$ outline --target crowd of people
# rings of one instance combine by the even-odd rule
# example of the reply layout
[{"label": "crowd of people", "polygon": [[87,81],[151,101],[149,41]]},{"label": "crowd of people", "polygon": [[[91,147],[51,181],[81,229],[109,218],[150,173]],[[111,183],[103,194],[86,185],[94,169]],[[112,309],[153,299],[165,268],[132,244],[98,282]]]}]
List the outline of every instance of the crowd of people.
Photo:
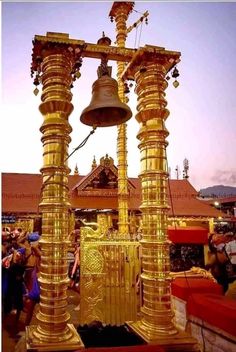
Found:
[{"label": "crowd of people", "polygon": [[216,228],[216,232],[210,234],[208,240],[208,244],[209,248],[206,266],[206,269],[208,269],[219,284],[222,285],[224,293],[232,298],[236,299],[236,234],[226,229],[222,229],[218,230]]},{"label": "crowd of people", "polygon": [[32,318],[35,305],[39,302],[40,292],[37,276],[39,270],[41,251],[40,252],[39,240],[40,236],[37,232],[33,233],[29,233],[21,228],[16,228],[11,231],[10,228],[3,228],[2,231],[2,306],[3,318],[14,310],[15,314],[15,320],[13,330],[17,331],[17,327],[22,310],[24,309],[26,314],[25,325],[29,325]]},{"label": "crowd of people", "polygon": [[[11,329],[17,333],[18,329],[18,325],[22,311],[25,311],[25,326],[29,325],[33,316],[35,306],[40,300],[40,287],[38,279],[38,274],[40,270],[40,262],[41,254],[40,241],[40,236],[38,232],[29,233],[21,228],[15,228],[11,230],[8,226],[2,229],[2,317],[3,319],[10,314],[14,313],[14,325]],[[79,292],[79,278],[80,258],[79,235],[77,229],[74,233],[76,243],[73,244],[74,249],[70,249],[68,253],[68,267],[69,287]]]}]

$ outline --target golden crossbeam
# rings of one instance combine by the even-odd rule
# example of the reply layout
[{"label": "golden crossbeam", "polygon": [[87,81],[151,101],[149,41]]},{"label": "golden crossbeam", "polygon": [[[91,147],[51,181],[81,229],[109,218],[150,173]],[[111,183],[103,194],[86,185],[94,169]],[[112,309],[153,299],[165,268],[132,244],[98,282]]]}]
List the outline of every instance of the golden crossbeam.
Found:
[{"label": "golden crossbeam", "polygon": [[70,49],[76,50],[79,54],[80,50],[83,57],[95,58],[100,59],[106,54],[108,60],[121,61],[125,62],[129,62],[133,56],[136,50],[129,48],[123,48],[112,46],[108,46],[95,44],[91,43],[87,43],[83,40],[77,39],[70,39],[68,34],[60,33],[56,33],[48,32],[46,36],[35,35],[34,42],[34,48],[32,57],[33,61],[37,59],[40,49],[43,49],[44,46],[48,44],[56,46],[56,45],[60,46],[64,46],[65,49],[72,50]]},{"label": "golden crossbeam", "polygon": [[[35,35],[34,41],[34,45],[32,57],[32,66],[36,71],[38,57],[42,55],[42,51],[47,47],[62,47],[66,50],[73,51],[84,57],[100,59],[105,55],[108,60],[127,62],[127,63],[131,61],[133,57],[137,55],[137,51],[144,51],[145,53],[162,55],[164,56],[168,55],[173,58],[174,55],[178,60],[180,53],[175,51],[171,51],[167,50],[163,47],[149,45],[145,45],[144,47],[137,49],[128,48],[124,47],[108,46],[90,43],[85,42],[84,40],[76,39],[70,39],[69,34],[63,33],[52,32],[48,32],[46,36]],[[170,66],[172,67],[178,62],[174,59]]]}]

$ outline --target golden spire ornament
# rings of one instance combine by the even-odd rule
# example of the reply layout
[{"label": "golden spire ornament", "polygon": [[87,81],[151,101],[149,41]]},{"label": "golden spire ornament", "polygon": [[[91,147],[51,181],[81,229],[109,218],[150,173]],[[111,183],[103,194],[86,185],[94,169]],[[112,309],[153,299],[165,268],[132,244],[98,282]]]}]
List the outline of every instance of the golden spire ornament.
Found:
[{"label": "golden spire ornament", "polygon": [[78,167],[76,163],[76,165],[74,171],[74,175],[79,175]]},{"label": "golden spire ornament", "polygon": [[[122,237],[129,236],[129,229],[128,206],[128,188],[127,165],[127,127],[126,122],[118,126],[117,147],[118,171],[118,217],[119,235]],[[126,40],[127,34],[127,28],[126,23],[130,14],[132,11],[134,6],[134,2],[114,2],[110,11],[109,15],[112,22],[115,21],[116,27],[116,43],[118,48],[124,48]],[[127,102],[127,99],[124,93],[124,83],[122,79],[121,75],[125,67],[125,63],[117,61],[117,75],[119,90],[119,95],[122,102]]]}]

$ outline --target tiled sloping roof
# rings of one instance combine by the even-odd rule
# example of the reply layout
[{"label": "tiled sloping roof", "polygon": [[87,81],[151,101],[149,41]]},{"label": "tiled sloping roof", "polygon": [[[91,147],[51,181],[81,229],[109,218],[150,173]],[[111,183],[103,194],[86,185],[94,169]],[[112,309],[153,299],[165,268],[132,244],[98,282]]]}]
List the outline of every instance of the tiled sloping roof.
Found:
[{"label": "tiled sloping roof", "polygon": [[198,193],[188,180],[184,179],[180,180],[172,180],[174,179],[170,180],[170,187],[171,193],[174,197],[174,194],[177,198],[179,196],[181,197],[188,196],[186,197],[193,196],[195,197],[198,196]]},{"label": "tiled sloping roof", "polygon": [[[42,174],[34,174],[12,173],[2,173],[2,212],[19,212],[38,213],[38,205],[40,201],[40,196],[42,181]],[[81,176],[75,175],[70,175],[68,182],[70,189],[78,181]]]},{"label": "tiled sloping roof", "polygon": [[219,198],[218,202],[219,200],[219,202],[225,204],[223,203],[227,203],[236,202],[236,197],[235,195],[233,196]]},{"label": "tiled sloping roof", "polygon": [[[2,212],[20,212],[37,213],[40,199],[40,194],[42,179],[41,174],[2,173]],[[222,214],[216,209],[202,201],[195,198],[199,194],[187,180],[170,180],[171,199],[169,195],[168,196],[170,207],[173,203],[173,209],[170,209],[169,215],[182,216],[198,216],[217,217]],[[103,196],[98,196],[94,195],[88,196],[78,196],[75,187],[84,177],[79,175],[69,175],[70,202],[73,208],[92,209],[117,209],[118,205],[117,196],[109,194],[109,190],[102,190]],[[131,178],[129,179],[135,187],[135,190],[130,193],[129,209],[139,209],[141,202],[141,189],[140,180],[137,178]]]},{"label": "tiled sloping roof", "polygon": [[68,182],[70,191],[71,190],[75,187],[76,183],[77,184],[81,182],[81,180],[83,180],[85,176],[77,175],[69,175]]},{"label": "tiled sloping roof", "polygon": [[[191,196],[197,197],[198,195],[198,193],[188,180],[184,179],[179,180],[171,179],[170,178],[169,184],[170,182],[170,186],[171,194],[177,198],[177,196],[181,197],[185,195],[188,196],[193,195]],[[132,182],[139,191],[140,193],[141,186],[140,179],[138,178],[129,178],[130,182],[131,180]],[[167,185],[167,193],[169,193],[169,188]]]},{"label": "tiled sloping roof", "polygon": [[[216,209],[210,206],[203,201],[197,199],[198,193],[190,183],[187,179],[179,180],[175,180],[171,179],[167,188],[167,197],[168,195],[170,209],[169,214],[171,216],[198,216],[217,217],[222,216],[222,213]],[[139,178],[133,178],[131,179],[136,188],[136,193],[141,196],[141,186]],[[141,202],[141,198],[139,196],[139,200],[136,196],[136,203],[135,200],[131,200],[131,204],[130,208],[137,209],[139,208]]]},{"label": "tiled sloping roof", "polygon": [[218,202],[220,204],[230,203],[234,203],[235,202],[236,204],[236,196],[229,196],[227,197],[220,197],[208,199],[202,199],[208,204],[212,204],[212,205],[216,202]]},{"label": "tiled sloping roof", "polygon": [[30,174],[8,173],[2,173],[2,212],[21,212],[38,213],[38,206],[40,198],[40,192],[42,181],[42,176],[39,174]]},{"label": "tiled sloping roof", "polygon": [[111,196],[107,197],[106,194],[106,190],[104,190],[104,195],[103,197],[99,196],[83,196],[79,195],[79,197],[76,193],[76,191],[73,191],[70,197],[70,200],[72,208],[76,209],[117,209],[118,207],[118,201],[117,196]]},{"label": "tiled sloping roof", "polygon": [[177,199],[173,199],[173,208],[170,203],[171,208],[169,214],[175,216],[175,215],[182,216],[198,216],[217,217],[222,216],[222,213],[216,209],[204,203],[204,202],[193,197],[182,197],[184,198]]}]

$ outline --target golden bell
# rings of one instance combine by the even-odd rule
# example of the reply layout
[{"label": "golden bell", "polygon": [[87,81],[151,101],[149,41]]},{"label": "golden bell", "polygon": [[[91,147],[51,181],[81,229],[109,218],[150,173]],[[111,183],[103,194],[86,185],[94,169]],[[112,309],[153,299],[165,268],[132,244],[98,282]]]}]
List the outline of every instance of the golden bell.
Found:
[{"label": "golden bell", "polygon": [[92,88],[92,98],[89,106],[84,109],[80,117],[81,122],[84,124],[95,127],[107,127],[112,126],[119,125],[129,120],[132,116],[132,112],[130,108],[124,103],[122,103],[118,95],[118,84],[116,80],[107,75],[103,75],[94,82]]}]

